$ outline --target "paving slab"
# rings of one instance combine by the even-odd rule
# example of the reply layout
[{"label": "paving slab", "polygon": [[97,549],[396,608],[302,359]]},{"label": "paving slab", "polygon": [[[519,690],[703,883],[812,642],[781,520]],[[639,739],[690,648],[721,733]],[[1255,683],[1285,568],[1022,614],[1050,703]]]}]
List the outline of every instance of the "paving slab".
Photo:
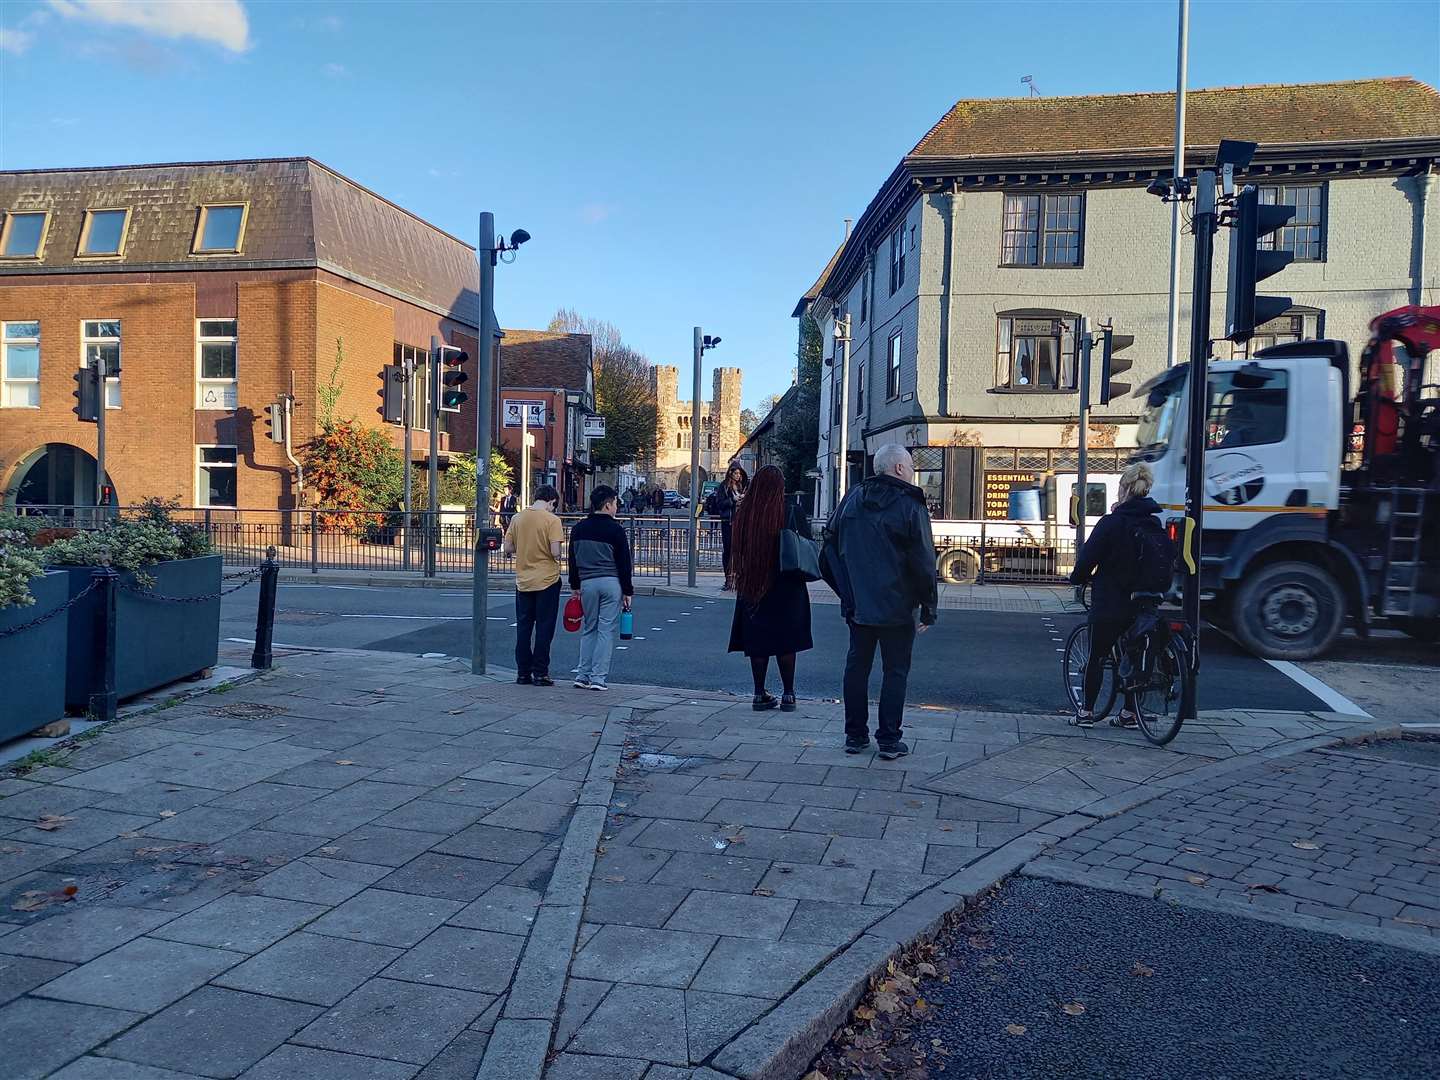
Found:
[{"label": "paving slab", "polygon": [[419,1071],[416,1065],[289,1044],[278,1048],[243,1074],[243,1080],[409,1080]]},{"label": "paving slab", "polygon": [[387,978],[482,992],[497,995],[506,991],[520,954],[524,939],[511,935],[442,925],[416,946],[408,950],[385,969],[383,975]]},{"label": "paving slab", "polygon": [[141,936],[31,991],[38,996],[132,1011],[155,1012],[177,1000],[245,959],[243,953]]},{"label": "paving slab", "polygon": [[686,1065],[690,1062],[686,1032],[686,996],[684,990],[654,986],[641,986],[621,983],[615,986],[581,1027],[567,1049],[571,1053],[630,1057],[677,1065]]},{"label": "paving slab", "polygon": [[295,1036],[294,1043],[418,1065],[427,1064],[441,1048],[479,1017],[493,997],[458,989],[380,978],[365,983]]},{"label": "paving slab", "polygon": [[465,906],[457,901],[369,888],[351,898],[318,919],[307,927],[311,933],[349,938],[402,948],[411,948]]},{"label": "paving slab", "polygon": [[258,952],[320,916],[329,909],[324,905],[253,895],[230,894],[194,910],[154,931],[156,937],[248,953]]},{"label": "paving slab", "polygon": [[0,1008],[0,1047],[4,1048],[4,1074],[7,1080],[38,1080],[128,1027],[141,1017],[139,1013],[32,997],[22,997]]},{"label": "paving slab", "polygon": [[292,934],[212,980],[217,985],[238,990],[290,999],[315,1005],[332,1006],[406,953],[400,949],[366,942],[299,932]]}]

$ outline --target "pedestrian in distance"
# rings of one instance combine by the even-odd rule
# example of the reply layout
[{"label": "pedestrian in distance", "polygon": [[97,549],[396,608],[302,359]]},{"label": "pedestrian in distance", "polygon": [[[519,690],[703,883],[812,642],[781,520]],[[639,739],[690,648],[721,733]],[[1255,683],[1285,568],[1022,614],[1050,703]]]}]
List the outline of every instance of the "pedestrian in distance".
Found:
[{"label": "pedestrian in distance", "polygon": [[618,495],[613,488],[601,484],[591,492],[591,514],[571,528],[569,552],[569,578],[572,594],[580,597],[583,610],[578,671],[573,684],[578,688],[600,691],[608,690],[608,680],[620,611],[630,611],[633,600],[631,551],[625,531],[615,517],[618,507]]},{"label": "pedestrian in distance", "polygon": [[555,513],[560,497],[554,486],[544,485],[537,489],[531,507],[516,512],[508,525],[502,545],[503,552],[515,558],[516,657],[517,683],[547,687],[555,685],[549,673],[551,645],[555,633],[561,588],[559,559],[563,540],[563,527]]},{"label": "pedestrian in distance", "polygon": [[651,507],[656,515],[663,515],[665,508],[665,499],[663,489],[658,486],[652,491],[650,498]]},{"label": "pedestrian in distance", "polygon": [[827,526],[821,564],[826,579],[840,598],[850,640],[843,678],[846,753],[857,754],[869,748],[868,685],[877,647],[881,656],[883,676],[878,708],[877,740],[879,757],[889,761],[910,753],[902,738],[905,697],[915,636],[936,622],[938,599],[935,555],[925,493],[913,484],[914,466],[908,450],[893,443],[882,447],[874,454],[874,474],[847,493]]},{"label": "pedestrian in distance", "polygon": [[734,517],[749,488],[749,479],[743,467],[736,463],[731,463],[722,484],[707,496],[704,506],[705,513],[719,521],[722,541],[722,559],[725,576],[722,591],[732,591],[735,586],[735,574],[732,562],[732,541]]},{"label": "pedestrian in distance", "polygon": [[[1165,593],[1170,589],[1175,561],[1175,549],[1158,517],[1162,507],[1148,496],[1155,480],[1150,465],[1138,461],[1124,468],[1118,484],[1119,499],[1110,513],[1101,518],[1079,552],[1069,580],[1079,589],[1090,583],[1093,587],[1088,620],[1090,628],[1090,650],[1084,674],[1083,705],[1070,721],[1078,727],[1092,727],[1097,721],[1093,710],[1104,679],[1104,667],[1115,645],[1129,629],[1147,602],[1132,599],[1133,593]],[[1112,722],[1119,727],[1138,728],[1138,708],[1133,693],[1126,691],[1124,708]]]},{"label": "pedestrian in distance", "polygon": [[502,529],[508,529],[519,508],[517,495],[513,486],[507,488],[506,492],[500,501],[499,510]]},{"label": "pedestrian in distance", "polygon": [[[783,473],[773,465],[761,468],[735,513],[733,559],[736,599],[728,652],[742,652],[750,659],[754,690],[752,705],[757,712],[779,707],[787,712],[796,710],[795,678],[796,654],[813,648],[810,606],[807,583],[801,578],[780,573],[779,558],[782,528],[792,529],[808,540],[810,533],[809,520],[797,505],[786,510]],[[782,694],[779,701],[766,689],[769,661],[773,656],[782,681]]]}]

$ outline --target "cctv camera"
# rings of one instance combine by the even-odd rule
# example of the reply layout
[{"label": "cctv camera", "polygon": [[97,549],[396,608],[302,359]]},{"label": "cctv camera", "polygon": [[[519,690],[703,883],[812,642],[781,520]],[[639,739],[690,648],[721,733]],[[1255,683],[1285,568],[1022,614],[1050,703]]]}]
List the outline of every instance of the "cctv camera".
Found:
[{"label": "cctv camera", "polygon": [[1164,199],[1168,198],[1170,194],[1170,182],[1168,178],[1158,177],[1151,181],[1146,190],[1148,194]]},{"label": "cctv camera", "polygon": [[510,239],[510,246],[516,249],[531,238],[529,233],[523,229],[517,229],[512,232]]}]

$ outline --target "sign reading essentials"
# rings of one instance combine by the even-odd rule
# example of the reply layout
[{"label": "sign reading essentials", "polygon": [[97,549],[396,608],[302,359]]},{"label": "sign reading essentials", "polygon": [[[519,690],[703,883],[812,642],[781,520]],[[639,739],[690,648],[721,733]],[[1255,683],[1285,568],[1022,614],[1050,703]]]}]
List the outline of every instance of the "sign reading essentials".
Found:
[{"label": "sign reading essentials", "polygon": [[1009,520],[1010,491],[1017,489],[1040,487],[1043,473],[1020,470],[1016,471],[986,471],[983,478],[983,515],[986,520]]},{"label": "sign reading essentials", "polygon": [[516,428],[527,427],[544,428],[546,421],[546,403],[542,401],[504,399],[502,403],[503,426]]}]

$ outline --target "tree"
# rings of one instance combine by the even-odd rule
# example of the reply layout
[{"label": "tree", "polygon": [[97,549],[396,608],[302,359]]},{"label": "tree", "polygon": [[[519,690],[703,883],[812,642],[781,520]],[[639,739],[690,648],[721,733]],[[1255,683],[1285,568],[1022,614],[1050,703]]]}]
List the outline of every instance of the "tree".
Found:
[{"label": "tree", "polygon": [[390,511],[399,506],[403,495],[403,459],[383,431],[360,426],[352,419],[331,422],[302,449],[306,481],[316,506],[340,512],[320,514],[320,523],[326,527],[352,528],[380,520],[345,511]]},{"label": "tree", "polygon": [[785,475],[787,491],[804,492],[809,486],[806,474],[815,467],[819,438],[820,400],[820,382],[823,348],[822,336],[818,324],[807,313],[802,319],[798,352],[796,395],[793,406],[786,409],[777,422],[773,439],[774,452]]},{"label": "tree", "polygon": [[608,322],[583,316],[571,309],[559,309],[548,326],[552,332],[586,333],[592,337],[596,411],[607,419],[607,436],[591,445],[591,464],[598,470],[610,470],[633,462],[655,448],[658,412],[650,381],[649,360],[622,342],[618,329]]},{"label": "tree", "polygon": [[759,425],[763,418],[763,413],[759,414],[753,409],[745,408],[740,412],[740,431],[743,436],[748,437]]},{"label": "tree", "polygon": [[[476,501],[476,456],[474,452],[451,453],[447,468],[440,473],[438,493],[440,505],[461,505],[474,510]],[[498,447],[492,447],[490,473],[490,502],[502,496],[514,477],[513,469]],[[422,485],[414,494],[413,504],[418,511],[428,509],[428,489]]]}]

